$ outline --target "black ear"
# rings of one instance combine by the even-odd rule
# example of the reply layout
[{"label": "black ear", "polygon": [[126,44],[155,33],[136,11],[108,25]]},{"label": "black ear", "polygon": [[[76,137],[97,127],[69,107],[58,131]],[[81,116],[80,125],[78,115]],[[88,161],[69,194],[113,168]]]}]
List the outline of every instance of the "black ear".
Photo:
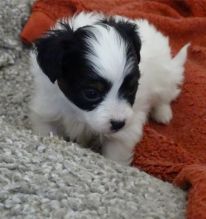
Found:
[{"label": "black ear", "polygon": [[36,41],[35,44],[36,49],[37,53],[37,61],[42,70],[48,77],[51,81],[53,84],[62,74],[62,63],[65,51],[65,48],[68,48],[71,43],[73,36],[73,32],[69,25],[61,23],[62,29],[60,30],[53,30],[49,31],[46,35]]},{"label": "black ear", "polygon": [[129,39],[132,44],[134,49],[137,56],[138,64],[140,61],[140,57],[141,41],[138,32],[138,28],[136,24],[129,21],[122,20],[118,21],[112,18],[110,18],[108,19],[103,21],[103,23],[114,27],[127,42],[128,40]]}]

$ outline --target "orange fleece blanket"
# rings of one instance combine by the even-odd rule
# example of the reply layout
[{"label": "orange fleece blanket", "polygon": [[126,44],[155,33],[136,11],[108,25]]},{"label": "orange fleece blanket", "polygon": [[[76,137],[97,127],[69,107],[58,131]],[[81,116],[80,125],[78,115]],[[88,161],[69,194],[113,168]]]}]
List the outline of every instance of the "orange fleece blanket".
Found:
[{"label": "orange fleece blanket", "polygon": [[165,34],[170,37],[173,54],[185,44],[191,42],[189,50],[188,60],[186,64],[186,77],[181,96],[173,104],[174,117],[171,123],[167,126],[161,125],[151,122],[146,125],[143,140],[138,145],[135,150],[133,165],[163,180],[168,181],[178,186],[188,190],[188,198],[187,219],[206,219],[206,0],[104,0],[39,0],[34,3],[31,15],[21,34],[22,41],[29,43],[33,41],[49,28],[58,18],[71,15],[78,11],[84,10],[91,11],[91,10],[102,11],[108,14],[117,14],[127,16],[131,18],[146,18]]}]

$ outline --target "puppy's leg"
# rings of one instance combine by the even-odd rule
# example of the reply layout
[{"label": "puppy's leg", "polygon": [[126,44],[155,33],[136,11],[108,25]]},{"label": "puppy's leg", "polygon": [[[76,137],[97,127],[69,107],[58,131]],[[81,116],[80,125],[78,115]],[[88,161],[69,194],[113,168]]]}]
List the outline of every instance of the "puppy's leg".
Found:
[{"label": "puppy's leg", "polygon": [[32,124],[32,128],[35,134],[42,136],[48,136],[52,134],[53,135],[59,135],[59,128],[56,123],[57,122],[50,122],[44,121],[44,119],[40,117],[40,116],[33,112],[31,112],[30,115],[30,119]]},{"label": "puppy's leg", "polygon": [[157,105],[152,109],[151,114],[152,119],[153,119],[157,122],[159,123],[168,124],[172,118],[173,114],[172,116],[172,110],[170,104],[165,103],[161,103]]},{"label": "puppy's leg", "polygon": [[[187,50],[190,44],[186,44],[171,61],[169,69],[172,69],[172,71],[163,72],[166,74],[166,73],[169,75],[165,76],[161,76],[162,79],[165,78],[165,83],[161,84],[158,85],[162,87],[161,91],[162,92],[158,94],[158,98],[159,100],[152,109],[151,116],[154,120],[160,123],[167,124],[169,123],[172,118],[172,114],[171,103],[174,100],[179,96],[180,92],[181,91],[179,86],[182,84],[184,77],[184,64],[186,60],[187,54]],[[168,85],[168,81],[170,82]]]},{"label": "puppy's leg", "polygon": [[105,157],[124,165],[130,165],[132,161],[133,157],[134,149],[135,145],[140,142],[142,136],[143,128],[146,119],[146,115],[145,113],[141,113],[136,116],[135,117],[130,125],[112,136],[107,138],[103,145],[102,149],[102,153]]},{"label": "puppy's leg", "polygon": [[128,143],[120,141],[122,140],[120,139],[112,139],[112,140],[105,142],[105,143],[102,149],[102,153],[105,157],[109,159],[117,162],[123,165],[130,165],[132,161],[133,155],[133,151],[134,145],[129,145]]}]

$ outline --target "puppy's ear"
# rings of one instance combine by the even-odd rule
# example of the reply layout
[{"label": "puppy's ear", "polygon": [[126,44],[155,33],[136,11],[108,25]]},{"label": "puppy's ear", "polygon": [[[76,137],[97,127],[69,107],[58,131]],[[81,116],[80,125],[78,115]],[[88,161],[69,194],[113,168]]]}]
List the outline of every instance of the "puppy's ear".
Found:
[{"label": "puppy's ear", "polygon": [[133,44],[135,51],[135,52],[137,56],[138,63],[140,62],[140,58],[141,42],[138,32],[137,25],[129,22],[125,22],[121,21],[123,22],[119,22],[119,29],[124,32],[131,41]]},{"label": "puppy's ear", "polygon": [[117,30],[124,39],[127,40],[129,39],[132,44],[135,51],[137,58],[139,64],[140,60],[140,56],[141,42],[138,32],[138,28],[136,24],[129,21],[124,20],[116,21],[115,19],[111,18],[102,22],[111,26],[112,26],[117,29]]},{"label": "puppy's ear", "polygon": [[65,51],[65,48],[68,48],[71,43],[73,36],[73,32],[69,25],[63,24],[59,24],[63,27],[62,28],[61,30],[53,30],[49,31],[46,35],[36,41],[35,44],[37,55],[37,61],[42,70],[48,77],[53,84],[62,74],[62,63]]}]

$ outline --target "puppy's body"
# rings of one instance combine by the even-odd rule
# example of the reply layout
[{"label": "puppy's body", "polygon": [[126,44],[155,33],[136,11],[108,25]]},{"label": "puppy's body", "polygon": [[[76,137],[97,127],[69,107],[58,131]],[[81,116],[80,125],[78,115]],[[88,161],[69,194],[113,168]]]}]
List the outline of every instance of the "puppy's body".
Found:
[{"label": "puppy's body", "polygon": [[[31,105],[31,117],[34,130],[39,134],[43,135],[47,135],[51,132],[57,135],[67,137],[83,145],[102,144],[102,153],[109,158],[128,165],[131,161],[134,145],[139,142],[142,136],[143,127],[150,112],[153,119],[162,123],[167,123],[172,119],[171,103],[178,95],[180,91],[179,87],[183,80],[184,65],[186,58],[187,46],[183,47],[179,53],[172,59],[168,38],[164,36],[145,20],[139,20],[131,21],[126,18],[117,16],[112,19],[106,18],[102,14],[90,13],[81,13],[71,19],[63,20],[64,26],[59,21],[53,29],[61,32],[54,35],[47,35],[39,45],[37,42],[37,54],[32,53],[31,58],[32,65],[31,70],[34,76],[35,89]],[[65,43],[64,31],[72,31],[77,34],[72,38],[79,38],[80,49],[77,44],[78,49],[69,47],[70,51],[74,51],[71,57],[64,51],[64,57],[70,57],[65,63],[64,72],[67,76],[60,76],[53,72],[54,69],[49,69],[47,65],[55,68],[56,64],[51,62],[54,55],[59,54],[58,48],[50,51],[51,57],[47,60],[44,55],[44,51],[48,52],[47,43],[47,38],[53,37],[52,41],[53,45],[60,41]],[[83,100],[82,94],[79,90],[83,90],[91,71],[93,79],[95,82],[95,88],[101,89],[101,96],[95,101],[95,93],[87,88],[86,93],[92,99],[93,103]],[[131,33],[133,26],[137,27],[137,32]],[[79,57],[84,52],[84,57],[79,62]],[[68,26],[72,29],[66,30]],[[139,37],[141,42],[141,51],[140,46]],[[137,34],[133,38],[132,34]],[[72,66],[72,71],[68,70]],[[74,45],[76,41],[72,41]],[[82,68],[78,67],[82,64]],[[85,70],[85,74],[81,73]],[[127,92],[130,88],[131,92]],[[65,23],[67,26],[65,30]],[[77,57],[78,61],[74,58]]]}]

